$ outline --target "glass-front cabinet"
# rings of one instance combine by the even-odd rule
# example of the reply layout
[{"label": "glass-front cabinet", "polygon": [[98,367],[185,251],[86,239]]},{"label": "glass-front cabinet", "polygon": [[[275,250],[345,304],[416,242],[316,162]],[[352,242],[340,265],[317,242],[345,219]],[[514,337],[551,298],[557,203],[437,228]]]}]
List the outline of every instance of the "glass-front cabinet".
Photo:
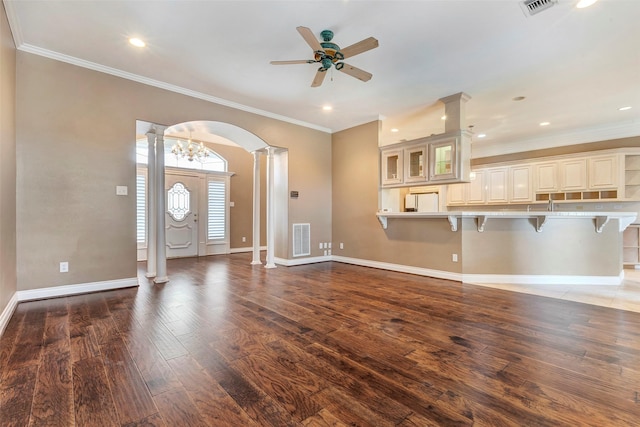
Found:
[{"label": "glass-front cabinet", "polygon": [[388,150],[383,152],[381,158],[381,184],[384,185],[403,184],[403,150],[393,149],[395,150]]},{"label": "glass-front cabinet", "polygon": [[394,187],[411,186],[417,183],[432,183],[443,184],[459,182],[468,182],[470,178],[470,134],[466,130],[446,133],[385,146],[380,148],[380,183],[382,187]]},{"label": "glass-front cabinet", "polygon": [[404,182],[424,182],[427,178],[427,144],[408,148],[404,150],[405,167]]},{"label": "glass-front cabinet", "polygon": [[431,181],[448,180],[456,179],[457,175],[457,169],[458,163],[456,159],[456,137],[445,141],[429,144],[430,154],[430,171],[429,180]]}]

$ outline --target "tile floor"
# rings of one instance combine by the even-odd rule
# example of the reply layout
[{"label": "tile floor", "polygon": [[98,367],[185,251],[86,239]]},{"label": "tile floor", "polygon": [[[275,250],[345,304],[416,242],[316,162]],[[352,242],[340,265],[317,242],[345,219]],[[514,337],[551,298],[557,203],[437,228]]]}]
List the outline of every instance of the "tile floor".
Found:
[{"label": "tile floor", "polygon": [[622,284],[617,286],[607,285],[529,285],[507,284],[481,284],[484,286],[536,295],[562,299],[595,305],[608,307],[630,311],[640,312],[640,270],[624,269],[625,276]]}]

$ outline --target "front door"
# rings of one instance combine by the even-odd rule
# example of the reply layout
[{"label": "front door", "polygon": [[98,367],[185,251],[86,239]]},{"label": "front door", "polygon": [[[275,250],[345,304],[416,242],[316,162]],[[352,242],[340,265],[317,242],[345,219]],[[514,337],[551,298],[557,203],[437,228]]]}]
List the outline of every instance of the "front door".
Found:
[{"label": "front door", "polygon": [[198,190],[199,178],[195,176],[173,174],[167,173],[165,178],[166,204],[165,212],[166,228],[166,258],[187,257],[198,256]]}]

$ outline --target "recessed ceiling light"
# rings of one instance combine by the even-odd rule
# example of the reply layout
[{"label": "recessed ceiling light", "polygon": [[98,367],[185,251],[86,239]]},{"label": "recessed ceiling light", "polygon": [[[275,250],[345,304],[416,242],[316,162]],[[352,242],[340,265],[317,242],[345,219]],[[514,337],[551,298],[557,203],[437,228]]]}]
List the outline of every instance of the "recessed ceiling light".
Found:
[{"label": "recessed ceiling light", "polygon": [[142,40],[138,38],[130,38],[129,41],[129,43],[137,47],[145,47],[146,45],[146,43]]},{"label": "recessed ceiling light", "polygon": [[629,110],[633,107],[630,106],[623,106],[625,107],[621,107],[617,110],[621,111],[624,111]]},{"label": "recessed ceiling light", "polygon": [[486,136],[486,134],[482,133],[480,134],[478,134],[477,137],[480,138],[485,138]]},{"label": "recessed ceiling light", "polygon": [[527,98],[524,96],[518,96],[511,99],[514,101],[521,101]]},{"label": "recessed ceiling light", "polygon": [[542,122],[538,125],[542,126],[546,126],[550,125],[550,122]]},{"label": "recessed ceiling light", "polygon": [[590,6],[594,4],[597,0],[580,0],[576,6],[578,8],[585,8]]},{"label": "recessed ceiling light", "polygon": [[328,105],[326,105],[321,108],[325,111],[331,111],[333,109],[332,106]]},{"label": "recessed ceiling light", "polygon": [[394,133],[396,133],[400,130],[396,128],[392,128],[390,131]]}]

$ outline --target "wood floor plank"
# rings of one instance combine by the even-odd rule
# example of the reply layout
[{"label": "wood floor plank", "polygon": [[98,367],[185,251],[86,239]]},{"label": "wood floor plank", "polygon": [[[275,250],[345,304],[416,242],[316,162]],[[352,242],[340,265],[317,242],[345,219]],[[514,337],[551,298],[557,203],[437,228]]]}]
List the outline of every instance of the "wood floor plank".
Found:
[{"label": "wood floor plank", "polygon": [[258,426],[237,404],[215,380],[189,355],[172,359],[168,363],[179,378],[191,400],[195,404],[203,418],[208,424],[222,427],[251,426]]},{"label": "wood floor plank", "polygon": [[104,356],[104,363],[113,401],[121,423],[128,423],[138,421],[158,412],[142,377],[137,367],[133,361],[122,339],[117,338],[101,346],[101,351]]},{"label": "wood floor plank", "polygon": [[0,409],[2,425],[7,427],[11,426],[20,427],[27,426],[29,422],[38,368],[36,365],[28,365],[24,367],[9,371],[3,379],[0,385]]},{"label": "wood floor plank", "polygon": [[208,427],[206,423],[184,389],[176,388],[153,397],[163,419],[168,426]]},{"label": "wood floor plank", "polygon": [[[47,347],[44,353],[42,363],[38,372],[29,426],[49,426],[53,427],[74,425],[75,421],[72,376],[72,365],[67,336],[67,341],[55,341],[58,345]],[[66,348],[60,346],[60,342],[67,342]]]},{"label": "wood floor plank", "polygon": [[70,302],[69,309],[69,329],[71,353],[72,357],[72,363],[83,359],[96,357],[100,355],[98,340],[94,327],[92,326],[88,303],[80,296],[75,298]]},{"label": "wood floor plank", "polygon": [[78,361],[73,364],[73,379],[74,399],[75,419],[78,426],[92,426],[101,427],[120,426],[120,424],[106,376],[103,361],[99,358],[91,358]]},{"label": "wood floor plank", "polygon": [[152,396],[156,395],[180,386],[178,379],[165,360],[150,340],[143,334],[137,334],[135,335],[124,335],[122,338],[146,385]]}]

